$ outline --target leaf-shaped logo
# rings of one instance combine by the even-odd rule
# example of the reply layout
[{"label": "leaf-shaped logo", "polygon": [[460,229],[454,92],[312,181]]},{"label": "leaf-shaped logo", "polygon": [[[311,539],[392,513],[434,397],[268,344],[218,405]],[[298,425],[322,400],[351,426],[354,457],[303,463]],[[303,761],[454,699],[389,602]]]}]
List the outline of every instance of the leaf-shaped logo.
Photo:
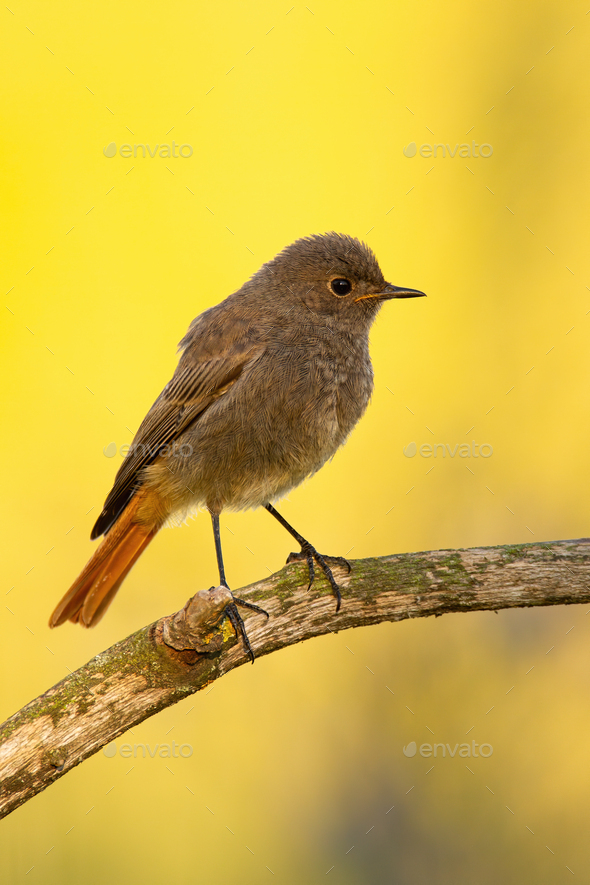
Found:
[{"label": "leaf-shaped logo", "polygon": [[111,442],[103,449],[103,453],[107,458],[111,458],[115,456],[117,451],[117,446],[116,442]]},{"label": "leaf-shaped logo", "polygon": [[412,442],[402,449],[404,454],[407,458],[412,458],[416,455],[417,451],[417,444],[414,442]]},{"label": "leaf-shaped logo", "polygon": [[415,741],[411,741],[408,745],[403,747],[403,752],[406,757],[412,757],[416,755],[417,749],[417,745]]},{"label": "leaf-shaped logo", "polygon": [[104,155],[108,158],[111,158],[115,156],[117,149],[116,144],[117,143],[113,142],[106,146],[103,150]]},{"label": "leaf-shaped logo", "polygon": [[403,152],[406,157],[411,158],[415,156],[417,152],[417,147],[415,142],[410,142],[407,146],[403,148]]}]

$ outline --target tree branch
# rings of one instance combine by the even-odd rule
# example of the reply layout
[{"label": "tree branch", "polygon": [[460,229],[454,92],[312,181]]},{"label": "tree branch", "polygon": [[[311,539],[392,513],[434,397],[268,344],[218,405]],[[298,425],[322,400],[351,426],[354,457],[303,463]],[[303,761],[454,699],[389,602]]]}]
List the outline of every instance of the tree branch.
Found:
[{"label": "tree branch", "polygon": [[[0,817],[5,816],[133,726],[204,687],[249,660],[223,612],[231,597],[227,588],[219,587],[197,593],[180,611],[142,629],[102,653],[23,708],[0,726]],[[298,564],[285,567],[282,571],[239,592],[240,596],[262,605],[270,614],[270,619],[251,613],[245,625],[257,657],[315,636],[359,626],[446,613],[590,602],[590,539],[547,543],[405,554],[355,561],[351,574],[334,569],[343,593],[343,606],[338,615],[326,580],[319,576],[308,593],[306,567]]]}]

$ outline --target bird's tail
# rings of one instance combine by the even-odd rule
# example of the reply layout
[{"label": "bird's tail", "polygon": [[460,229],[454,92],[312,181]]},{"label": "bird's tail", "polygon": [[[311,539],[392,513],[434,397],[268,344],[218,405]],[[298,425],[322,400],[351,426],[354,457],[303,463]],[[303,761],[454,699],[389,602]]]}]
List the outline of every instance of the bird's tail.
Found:
[{"label": "bird's tail", "polygon": [[103,616],[124,579],[161,526],[149,527],[133,521],[143,497],[140,492],[135,494],[117,521],[109,531],[88,563],[54,610],[49,621],[49,627],[55,627],[69,620],[80,623],[84,627],[94,626]]}]

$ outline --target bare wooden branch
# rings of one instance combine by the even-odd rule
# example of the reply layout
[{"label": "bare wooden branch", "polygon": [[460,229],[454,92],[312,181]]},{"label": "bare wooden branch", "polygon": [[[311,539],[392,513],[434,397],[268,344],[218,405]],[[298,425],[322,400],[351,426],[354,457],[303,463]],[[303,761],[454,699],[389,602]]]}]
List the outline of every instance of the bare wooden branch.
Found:
[{"label": "bare wooden branch", "polygon": [[[5,816],[133,726],[204,687],[249,660],[223,612],[231,596],[225,587],[198,592],[180,611],[142,629],[103,652],[22,709],[0,726],[0,817]],[[590,539],[546,543],[405,554],[355,561],[350,576],[343,569],[336,572],[343,594],[343,606],[338,615],[326,580],[319,576],[308,593],[306,566],[291,564],[278,573],[239,592],[240,596],[263,606],[271,614],[269,619],[253,613],[245,620],[248,634],[257,657],[312,637],[353,627],[445,613],[590,602]]]}]

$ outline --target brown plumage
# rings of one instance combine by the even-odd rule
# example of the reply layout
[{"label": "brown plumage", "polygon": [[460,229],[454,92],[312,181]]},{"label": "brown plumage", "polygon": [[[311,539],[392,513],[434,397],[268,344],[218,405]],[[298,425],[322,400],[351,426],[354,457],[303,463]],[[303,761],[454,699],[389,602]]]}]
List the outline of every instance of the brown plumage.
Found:
[{"label": "brown plumage", "polygon": [[[339,601],[340,595],[327,561],[274,510],[271,503],[319,469],[345,440],[365,410],[371,394],[373,376],[368,347],[368,332],[383,300],[423,295],[415,290],[397,288],[386,282],[371,249],[352,237],[333,233],[299,240],[284,249],[233,294],[195,319],[180,344],[182,352],[176,371],[142,422],[90,537],[107,536],[51,616],[50,627],[71,619],[89,627],[101,618],[129,570],[162,525],[205,505],[212,514],[221,583],[225,581],[219,534],[219,514],[224,508],[237,509],[265,506],[299,542],[313,581],[314,561],[323,569]],[[233,605],[227,613],[239,629],[242,620]]]}]

